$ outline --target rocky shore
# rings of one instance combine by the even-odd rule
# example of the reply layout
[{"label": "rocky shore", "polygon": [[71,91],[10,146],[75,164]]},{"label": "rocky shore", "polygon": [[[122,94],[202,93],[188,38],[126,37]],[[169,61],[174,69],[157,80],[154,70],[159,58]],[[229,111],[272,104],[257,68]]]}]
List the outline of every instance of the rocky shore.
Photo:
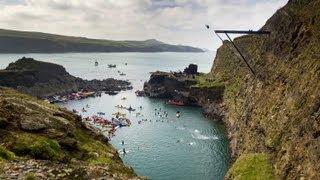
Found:
[{"label": "rocky shore", "polygon": [[188,73],[177,75],[177,72],[162,72],[158,71],[151,74],[149,81],[144,84],[143,92],[146,96],[154,98],[165,98],[170,99],[177,102],[181,102],[185,105],[190,106],[201,106],[203,110],[204,115],[208,117],[212,118],[216,120],[221,120],[224,115],[223,110],[222,101],[224,90],[224,84],[220,82],[214,80],[206,79],[208,77],[204,74],[197,73],[195,74],[188,74]]},{"label": "rocky shore", "polygon": [[9,87],[16,89],[20,91],[31,95],[35,97],[42,98],[49,96],[58,95],[67,95],[73,92],[77,92],[81,90],[86,91],[104,91],[108,93],[112,93],[115,91],[130,89],[132,88],[129,82],[125,81],[117,80],[110,78],[103,80],[94,80],[88,81],[71,75],[66,71],[64,67],[54,64],[45,62],[37,61],[31,58],[26,58],[24,57],[11,64],[5,69],[0,71],[0,86]]},{"label": "rocky shore", "polygon": [[98,130],[88,123],[83,122],[81,117],[68,111],[35,99],[11,89],[4,88],[0,88],[0,179],[142,179],[134,173],[133,169],[123,165],[118,153],[108,142],[108,139]]}]

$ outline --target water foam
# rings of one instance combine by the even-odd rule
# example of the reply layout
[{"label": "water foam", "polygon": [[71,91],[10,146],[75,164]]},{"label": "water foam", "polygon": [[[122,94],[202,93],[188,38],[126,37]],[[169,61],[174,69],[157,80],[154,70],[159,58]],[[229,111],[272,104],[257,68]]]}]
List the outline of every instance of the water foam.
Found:
[{"label": "water foam", "polygon": [[202,134],[201,133],[199,130],[195,129],[193,133],[191,135],[194,139],[207,140],[211,139],[216,140],[219,138],[216,136],[206,136]]}]

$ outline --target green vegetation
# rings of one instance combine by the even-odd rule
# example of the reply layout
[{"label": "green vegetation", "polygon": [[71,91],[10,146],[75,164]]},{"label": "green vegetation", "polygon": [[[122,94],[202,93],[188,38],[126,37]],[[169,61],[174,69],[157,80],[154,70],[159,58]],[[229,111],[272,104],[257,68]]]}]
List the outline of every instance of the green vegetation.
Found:
[{"label": "green vegetation", "polygon": [[8,150],[4,147],[1,145],[0,146],[0,160],[3,159],[7,160],[11,160],[15,158],[14,152],[13,154],[12,152]]},{"label": "green vegetation", "polygon": [[117,153],[115,149],[111,147],[107,144],[100,141],[95,140],[90,137],[83,131],[79,129],[77,129],[76,134],[76,136],[79,140],[79,148],[85,155],[84,160],[86,160],[89,164],[98,165],[108,165],[111,173],[119,173],[119,172],[131,175],[135,174],[134,173],[133,169],[119,164],[119,162],[122,162],[120,158],[114,155],[117,154]]},{"label": "green vegetation", "polygon": [[[35,109],[37,105],[43,105],[41,106],[46,107],[45,109],[49,108],[54,110],[58,110],[59,108],[59,107],[41,100],[35,98],[28,95],[24,94],[12,89],[6,88],[2,88],[4,89],[0,89],[0,99],[3,97],[10,98],[11,101],[17,101],[18,104],[26,105],[27,106],[31,106],[32,104],[36,104],[31,108],[34,109]],[[0,116],[1,114],[1,109],[0,111]],[[7,113],[9,113],[8,111]],[[1,121],[0,123],[1,125]]]},{"label": "green vegetation", "polygon": [[30,172],[26,174],[24,179],[27,180],[36,180],[37,179],[34,173]]},{"label": "green vegetation", "polygon": [[[4,167],[13,167],[21,161],[25,162],[30,160],[34,163],[41,165],[41,162],[46,162],[45,165],[54,168],[58,169],[62,166],[68,166],[71,173],[68,175],[71,179],[82,175],[87,175],[91,178],[106,177],[112,177],[117,176],[123,179],[127,179],[131,177],[137,177],[132,168],[125,166],[122,162],[117,152],[109,143],[101,141],[104,139],[97,132],[89,129],[80,123],[80,117],[75,115],[70,112],[19,93],[17,91],[5,88],[0,88],[0,131],[1,135],[0,142],[0,180],[3,174],[11,176],[7,171],[3,172]],[[24,179],[36,179],[35,175],[31,173],[25,175]],[[51,176],[49,172],[44,172],[43,168],[41,173],[47,177]],[[57,172],[53,172],[53,176],[61,175]],[[31,166],[32,163],[26,163],[25,166]],[[47,161],[37,161],[39,160],[49,160]],[[16,160],[13,162],[9,160]]]},{"label": "green vegetation", "polygon": [[0,174],[3,173],[5,164],[3,164],[5,163],[1,161],[1,157],[0,159]]},{"label": "green vegetation", "polygon": [[240,180],[269,180],[274,179],[274,176],[272,171],[272,167],[268,159],[266,154],[260,153],[256,153],[254,154],[244,154],[239,157],[228,172],[227,176],[229,179]]},{"label": "green vegetation", "polygon": [[92,164],[104,164],[104,163],[108,164],[112,162],[112,161],[110,158],[111,153],[114,153],[114,150],[105,144],[100,141],[95,140],[91,138],[81,130],[79,128],[76,133],[76,135],[79,140],[79,149],[80,149],[86,152],[87,156],[87,161]]},{"label": "green vegetation", "polygon": [[145,41],[114,41],[110,40],[90,39],[82,37],[75,37],[58,35],[36,32],[17,31],[0,29],[0,39],[7,46],[2,46],[0,49],[0,53],[13,52],[19,53],[24,52],[33,52],[37,53],[42,52],[161,52],[165,51],[182,52],[204,52],[201,49],[188,46],[174,45],[166,44],[162,42],[158,41],[154,39],[150,39]]},{"label": "green vegetation", "polygon": [[14,153],[19,156],[31,156],[32,158],[39,159],[56,160],[60,160],[61,162],[65,156],[60,146],[56,140],[53,140],[42,136],[29,133],[18,133],[13,136],[14,141],[11,145],[11,148]]},{"label": "green vegetation", "polygon": [[218,80],[210,78],[211,77],[207,74],[203,74],[205,75],[200,75],[195,78],[195,79],[197,82],[197,84],[192,87],[195,87],[206,88],[223,87],[224,85],[224,83]]}]

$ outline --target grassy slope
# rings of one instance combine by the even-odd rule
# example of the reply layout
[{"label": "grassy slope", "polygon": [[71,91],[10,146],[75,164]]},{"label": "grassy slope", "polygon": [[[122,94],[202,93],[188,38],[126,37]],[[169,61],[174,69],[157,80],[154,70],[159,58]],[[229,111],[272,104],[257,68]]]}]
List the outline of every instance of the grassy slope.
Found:
[{"label": "grassy slope", "polygon": [[[90,132],[80,124],[78,117],[71,113],[57,107],[35,99],[29,96],[21,94],[13,90],[7,89],[0,89],[0,133],[1,137],[0,142],[0,179],[4,166],[9,165],[12,160],[18,161],[27,159],[56,161],[70,166],[74,174],[92,170],[93,167],[97,168],[100,167],[107,168],[109,172],[102,172],[109,174],[117,174],[121,179],[135,177],[136,175],[132,169],[123,165],[119,157],[117,152],[110,144],[103,142],[98,138],[93,137],[91,132]],[[50,122],[44,130],[27,131],[21,128],[18,124],[29,118],[36,122]],[[102,176],[101,174],[92,175],[91,171],[91,178]],[[71,176],[65,178],[72,178]]]},{"label": "grassy slope", "polygon": [[0,29],[0,37],[12,38],[16,38],[22,40],[25,42],[31,42],[37,40],[44,41],[49,44],[61,48],[61,47],[69,48],[73,48],[73,51],[78,51],[77,49],[79,45],[84,45],[90,47],[94,46],[98,51],[102,51],[98,48],[106,48],[103,50],[118,51],[144,51],[148,52],[157,51],[184,51],[188,52],[189,51],[202,52],[202,49],[195,48],[188,46],[182,46],[166,44],[156,40],[152,39],[144,41],[115,41],[111,40],[91,39],[80,37],[65,36],[38,32],[16,31],[10,30]]},{"label": "grassy slope", "polygon": [[[231,139],[230,143],[234,160],[239,158],[229,172],[234,178],[243,175],[247,171],[236,168],[238,160],[242,161],[247,155],[254,153],[260,153],[271,161],[276,179],[293,179],[298,178],[319,179],[320,164],[319,166],[320,126],[319,120],[320,112],[320,55],[320,34],[319,30],[320,22],[320,1],[300,0],[302,1],[292,1],[272,17],[262,29],[273,31],[271,36],[246,36],[238,38],[234,41],[247,58],[257,74],[256,79],[252,76],[246,66],[235,52],[231,44],[227,42],[218,50],[212,71],[208,76],[213,79],[219,79],[224,82],[226,88],[224,94],[224,103],[226,111],[226,118]],[[259,179],[263,174],[258,173],[254,179]]]}]

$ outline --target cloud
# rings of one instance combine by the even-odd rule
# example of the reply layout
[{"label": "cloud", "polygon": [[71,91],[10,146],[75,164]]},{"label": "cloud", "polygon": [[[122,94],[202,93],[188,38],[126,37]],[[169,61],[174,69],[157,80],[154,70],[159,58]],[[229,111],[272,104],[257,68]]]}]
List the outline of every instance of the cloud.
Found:
[{"label": "cloud", "polygon": [[175,44],[183,44],[201,47],[211,49],[216,49],[221,43],[219,39],[214,36],[213,32],[205,29],[204,24],[210,24],[211,30],[216,29],[259,29],[274,12],[285,4],[288,0],[177,0],[92,0],[88,1],[78,0],[2,0],[0,3],[0,27],[10,29],[36,31],[77,36],[83,36],[91,38],[98,38],[120,40],[142,40],[155,38],[162,41]]}]

